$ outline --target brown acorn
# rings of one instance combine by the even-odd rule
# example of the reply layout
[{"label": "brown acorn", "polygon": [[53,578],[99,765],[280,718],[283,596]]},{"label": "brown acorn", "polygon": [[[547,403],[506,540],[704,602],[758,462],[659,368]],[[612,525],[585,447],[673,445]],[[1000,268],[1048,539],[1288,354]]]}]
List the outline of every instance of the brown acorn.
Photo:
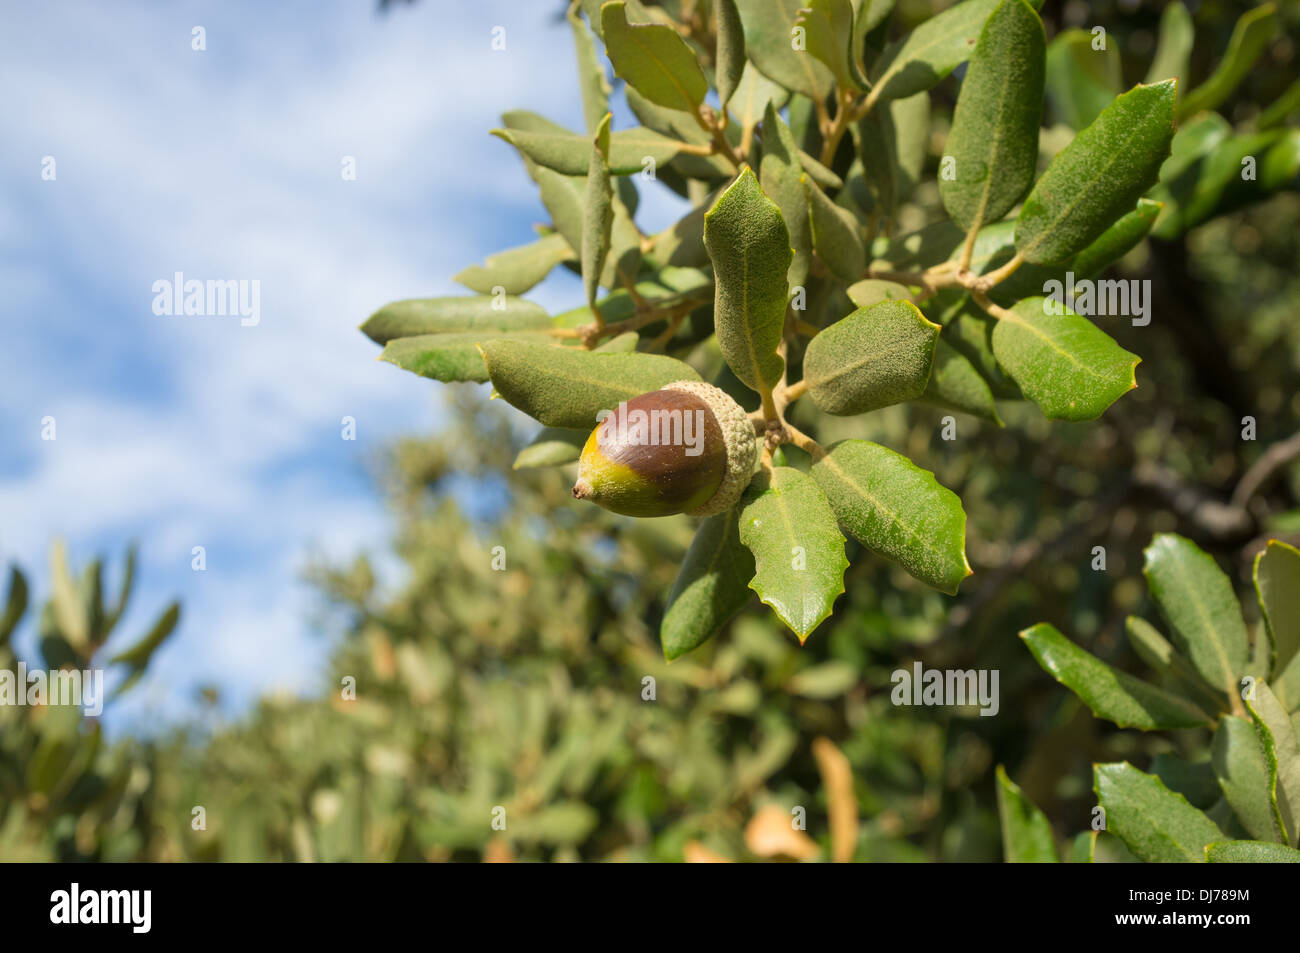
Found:
[{"label": "brown acorn", "polygon": [[753,425],[743,408],[722,390],[699,381],[681,381],[624,402],[599,423],[586,442],[579,461],[578,478],[573,488],[574,498],[590,500],[610,511],[630,516],[653,517],[684,513],[706,516],[728,509],[740,496],[752,475],[759,451]]}]

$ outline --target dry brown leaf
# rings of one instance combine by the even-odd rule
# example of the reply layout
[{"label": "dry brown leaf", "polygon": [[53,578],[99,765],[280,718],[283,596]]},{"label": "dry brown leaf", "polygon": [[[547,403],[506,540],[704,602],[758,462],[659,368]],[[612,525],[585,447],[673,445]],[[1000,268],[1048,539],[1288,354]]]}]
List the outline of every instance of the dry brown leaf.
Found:
[{"label": "dry brown leaf", "polygon": [[810,860],[820,855],[820,847],[804,832],[793,829],[791,813],[775,804],[762,807],[750,821],[745,830],[745,842],[750,851],[756,855],[763,858],[788,857],[797,860]]},{"label": "dry brown leaf", "polygon": [[683,860],[687,863],[732,863],[732,860],[710,849],[699,842],[693,840],[685,843],[683,847]]},{"label": "dry brown leaf", "polygon": [[859,825],[857,804],[853,786],[852,768],[846,756],[828,738],[820,737],[812,742],[812,751],[822,777],[827,796],[832,858],[837,863],[851,862],[856,849]]}]

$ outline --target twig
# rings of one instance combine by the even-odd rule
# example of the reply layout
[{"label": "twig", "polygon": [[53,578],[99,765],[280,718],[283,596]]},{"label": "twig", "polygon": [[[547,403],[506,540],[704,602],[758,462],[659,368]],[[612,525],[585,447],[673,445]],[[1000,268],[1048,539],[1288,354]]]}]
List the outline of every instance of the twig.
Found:
[{"label": "twig", "polygon": [[1220,542],[1240,541],[1253,533],[1254,521],[1245,508],[1216,499],[1202,488],[1186,483],[1172,470],[1157,461],[1142,461],[1134,470],[1133,479],[1135,486],[1156,495],[1175,513],[1193,527],[1193,534]]},{"label": "twig", "polygon": [[1231,499],[1231,505],[1244,511],[1251,501],[1281,469],[1300,456],[1300,430],[1290,437],[1272,446],[1249,467],[1236,486]]},{"label": "twig", "polygon": [[851,104],[853,96],[851,91],[841,90],[837,103],[836,112],[824,139],[820,162],[829,169],[834,162],[834,158],[844,134],[848,128],[852,109]]},{"label": "twig", "polygon": [[785,422],[784,427],[787,439],[797,447],[810,455],[815,462],[826,456],[826,450],[816,440],[805,434],[792,424]]},{"label": "twig", "polygon": [[[1026,261],[1021,253],[1017,252],[1007,263],[988,274],[963,280],[960,283],[973,290],[977,289],[986,292],[1004,280],[1017,270]],[[960,271],[958,275],[960,280],[962,276]]]}]

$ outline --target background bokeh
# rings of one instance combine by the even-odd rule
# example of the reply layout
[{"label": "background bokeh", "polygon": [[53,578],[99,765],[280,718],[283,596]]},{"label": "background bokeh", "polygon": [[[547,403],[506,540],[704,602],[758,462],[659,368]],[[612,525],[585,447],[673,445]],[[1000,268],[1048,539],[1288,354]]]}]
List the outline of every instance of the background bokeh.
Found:
[{"label": "background bokeh", "polygon": [[[813,421],[823,436],[861,435],[906,452],[964,498],[975,574],[954,600],[859,552],[835,615],[802,648],[764,612],[748,611],[703,650],[667,667],[657,644],[658,618],[691,529],[686,518],[634,522],[571,503],[566,472],[509,470],[534,428],[473,385],[437,386],[382,364],[355,325],[386,300],[458,293],[449,276],[493,251],[525,241],[545,214],[511,147],[486,135],[504,109],[527,108],[575,128],[582,124],[570,39],[558,3],[304,3],[21,4],[0,36],[4,366],[0,394],[0,559],[22,566],[34,594],[11,647],[38,661],[51,539],[65,538],[75,569],[104,553],[109,593],[115,591],[125,543],[140,543],[135,589],[106,653],[138,640],[172,598],[183,604],[180,626],[99,726],[28,710],[0,710],[0,857],[122,859],[678,859],[691,850],[752,857],[769,807],[807,806],[811,839],[784,845],[792,857],[822,849],[831,802],[851,797],[863,820],[853,856],[863,860],[986,860],[1000,857],[992,775],[1002,763],[1066,837],[1088,825],[1090,762],[1203,751],[1203,735],[1145,738],[1101,724],[1034,664],[1014,633],[1047,620],[1117,666],[1140,670],[1121,633],[1126,613],[1155,617],[1141,578],[1141,550],[1156,530],[1178,530],[1215,554],[1245,591],[1249,559],[1269,535],[1300,539],[1300,470],[1285,467],[1235,522],[1215,518],[1252,461],[1299,429],[1300,195],[1291,190],[1130,254],[1116,272],[1153,282],[1151,326],[1106,325],[1122,346],[1143,356],[1136,389],[1092,425],[1049,424],[1030,406],[1007,407],[1005,428],[960,416],[957,442],[939,438],[940,410],[901,406],[852,421]],[[1000,715],[891,706],[889,673],[920,658],[927,667],[1000,669]],[[154,316],[152,283],[179,271],[188,277],[260,279],[262,319]],[[1044,4],[1047,29],[1104,22],[1123,54],[1126,87],[1145,75],[1161,4]],[[1294,9],[1288,26],[1223,111],[1244,124],[1297,77]],[[1208,75],[1246,3],[1197,3],[1193,76]],[[906,218],[917,226],[937,217],[938,133]],[[642,188],[638,225],[652,233],[686,208],[665,189]],[[555,312],[578,303],[581,285],[563,269],[528,295]],[[853,768],[849,793],[816,757],[814,739],[827,738]],[[951,110],[957,79],[935,88],[935,113]],[[486,824],[495,805],[512,817],[508,839]],[[921,20],[929,4],[901,2],[900,19]],[[489,48],[494,25],[507,27],[507,50]],[[190,570],[195,545],[207,547],[207,571]],[[1107,547],[1106,572],[1089,568],[1095,545]],[[341,678],[358,682],[356,702],[339,698]],[[342,417],[356,418],[357,441],[341,440]],[[57,419],[57,441],[40,439],[44,416]],[[41,180],[42,157],[56,158],[57,180]],[[492,547],[505,546],[507,571],[492,570]],[[1240,439],[1245,415],[1257,419],[1257,440]],[[657,700],[641,699],[644,676],[657,678]],[[191,50],[193,26],[205,27],[206,51]],[[343,157],[356,157],[356,181],[340,176]],[[207,830],[192,830],[193,807],[205,808]]]}]

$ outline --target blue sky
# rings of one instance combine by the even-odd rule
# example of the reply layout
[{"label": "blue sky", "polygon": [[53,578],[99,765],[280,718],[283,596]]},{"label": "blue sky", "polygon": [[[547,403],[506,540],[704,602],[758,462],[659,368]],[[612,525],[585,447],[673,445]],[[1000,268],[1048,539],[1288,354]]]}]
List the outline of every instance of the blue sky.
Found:
[{"label": "blue sky", "polygon": [[[191,715],[195,686],[216,683],[235,713],[262,692],[316,690],[331,643],[311,629],[312,592],[300,579],[310,556],[347,559],[363,550],[382,557],[390,527],[366,471],[376,452],[399,434],[427,432],[439,424],[441,387],[385,365],[355,326],[380,304],[400,298],[466,293],[450,276],[497,249],[528,241],[545,214],[512,148],[487,134],[503,110],[526,107],[576,129],[582,125],[570,36],[553,2],[427,0],[380,16],[371,1],[222,3],[53,2],[14,5],[0,36],[0,231],[4,354],[0,389],[0,562],[21,564],[42,601],[48,594],[48,544],[63,536],[76,564],[136,540],[141,548],[140,583],[111,647],[132,643],[171,598],[183,601],[183,624],[109,725],[148,728]],[[188,278],[260,281],[260,323],[242,327],[238,316],[160,316],[153,313],[153,283],[180,271]],[[577,279],[557,274],[529,295],[554,311],[572,306],[582,297]],[[647,195],[637,216],[644,229],[660,227],[678,215],[676,202]],[[30,659],[35,640],[30,615],[15,642]],[[191,548],[206,547],[207,571],[191,571]],[[356,418],[357,440],[340,439],[344,416]],[[41,440],[41,419],[55,417],[57,439]],[[505,26],[506,50],[490,48],[494,26]],[[193,27],[204,27],[206,50],[192,50]],[[343,157],[355,157],[356,181],[341,175]],[[46,156],[54,158],[56,179],[41,179]]]}]

